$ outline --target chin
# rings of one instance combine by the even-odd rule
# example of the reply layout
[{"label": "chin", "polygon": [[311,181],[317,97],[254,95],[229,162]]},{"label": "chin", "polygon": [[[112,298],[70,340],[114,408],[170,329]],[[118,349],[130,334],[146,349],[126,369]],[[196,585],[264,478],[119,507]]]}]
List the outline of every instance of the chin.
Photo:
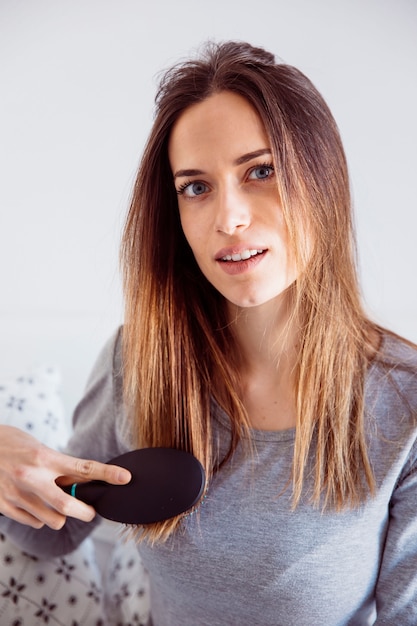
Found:
[{"label": "chin", "polygon": [[286,291],[284,291],[277,294],[273,294],[275,295],[260,297],[262,296],[254,296],[230,299],[226,298],[231,305],[237,307],[244,309],[248,309],[276,304],[283,298]]},{"label": "chin", "polygon": [[246,293],[238,295],[234,295],[223,293],[223,295],[231,306],[243,309],[250,309],[260,307],[279,306],[288,299],[291,286],[295,284],[295,280],[287,284],[283,285],[281,289],[276,289],[272,292],[262,293]]}]

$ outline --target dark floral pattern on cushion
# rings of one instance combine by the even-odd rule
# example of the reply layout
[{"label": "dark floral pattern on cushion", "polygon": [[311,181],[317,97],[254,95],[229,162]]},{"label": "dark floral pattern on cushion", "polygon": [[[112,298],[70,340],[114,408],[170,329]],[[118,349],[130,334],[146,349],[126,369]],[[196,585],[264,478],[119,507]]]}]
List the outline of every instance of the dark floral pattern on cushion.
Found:
[{"label": "dark floral pattern on cushion", "polygon": [[64,559],[58,558],[43,561],[22,551],[3,535],[0,541],[0,625],[39,626],[46,624],[61,626],[104,626],[105,622],[100,574],[96,566],[92,540],[88,539],[76,550]]},{"label": "dark floral pattern on cushion", "polygon": [[[117,531],[112,529],[114,543],[110,551],[109,563],[103,578],[96,561],[95,544],[92,538],[88,538],[70,555],[54,559],[42,560],[21,550],[0,532],[0,626],[140,626],[147,624],[149,612],[148,580],[134,543],[127,544],[117,536]],[[56,368],[42,367],[24,376],[0,382],[0,423],[15,426],[28,432],[50,447],[63,450],[69,436],[69,428],[65,418],[62,400],[59,393],[60,375]]]},{"label": "dark floral pattern on cushion", "polygon": [[[42,560],[21,550],[0,532],[0,626],[39,626],[47,624],[58,626],[105,626],[101,575],[95,561],[94,543],[89,537],[71,554],[61,558]],[[28,432],[52,448],[63,449],[68,439],[69,431],[59,390],[61,377],[55,368],[45,367],[34,370],[27,375],[5,381],[0,384],[0,423],[15,426]]]},{"label": "dark floral pattern on cushion", "polygon": [[106,569],[106,576],[104,581],[105,597],[105,610],[110,624],[117,626],[145,626],[148,622],[150,608],[149,603],[149,585],[147,573],[142,563],[136,547],[133,541],[125,541],[121,539],[116,545],[111,556],[109,565]]}]

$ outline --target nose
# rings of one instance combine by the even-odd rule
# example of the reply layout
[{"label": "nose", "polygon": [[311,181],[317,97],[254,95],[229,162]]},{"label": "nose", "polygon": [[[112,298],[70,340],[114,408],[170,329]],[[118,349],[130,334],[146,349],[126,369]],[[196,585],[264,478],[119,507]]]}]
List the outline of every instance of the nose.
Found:
[{"label": "nose", "polygon": [[251,219],[251,213],[248,198],[237,188],[232,188],[228,187],[218,191],[216,211],[215,226],[216,231],[229,235],[233,234],[238,230],[244,230],[249,226]]}]

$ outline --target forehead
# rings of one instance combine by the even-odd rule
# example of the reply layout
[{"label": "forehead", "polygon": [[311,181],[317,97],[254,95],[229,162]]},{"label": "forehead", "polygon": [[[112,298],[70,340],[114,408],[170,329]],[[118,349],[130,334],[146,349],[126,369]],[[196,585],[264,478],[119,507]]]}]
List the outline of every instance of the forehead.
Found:
[{"label": "forehead", "polygon": [[184,166],[192,160],[206,160],[220,157],[235,159],[248,152],[271,146],[261,119],[254,107],[242,96],[228,91],[224,91],[210,96],[204,101],[192,105],[183,112],[174,125],[170,137],[168,149],[170,162],[173,169]]}]

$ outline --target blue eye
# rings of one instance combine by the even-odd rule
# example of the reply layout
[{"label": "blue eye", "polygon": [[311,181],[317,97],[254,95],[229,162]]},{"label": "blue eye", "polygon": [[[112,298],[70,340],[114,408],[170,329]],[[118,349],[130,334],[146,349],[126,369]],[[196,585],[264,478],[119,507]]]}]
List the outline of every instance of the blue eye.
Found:
[{"label": "blue eye", "polygon": [[183,184],[177,191],[178,195],[183,195],[190,198],[198,196],[203,194],[207,192],[208,188],[206,184],[202,182],[197,181],[195,182],[188,182]]},{"label": "blue eye", "polygon": [[254,167],[250,172],[248,178],[252,180],[264,180],[269,178],[274,174],[274,169],[272,165],[268,164],[265,164]]}]

